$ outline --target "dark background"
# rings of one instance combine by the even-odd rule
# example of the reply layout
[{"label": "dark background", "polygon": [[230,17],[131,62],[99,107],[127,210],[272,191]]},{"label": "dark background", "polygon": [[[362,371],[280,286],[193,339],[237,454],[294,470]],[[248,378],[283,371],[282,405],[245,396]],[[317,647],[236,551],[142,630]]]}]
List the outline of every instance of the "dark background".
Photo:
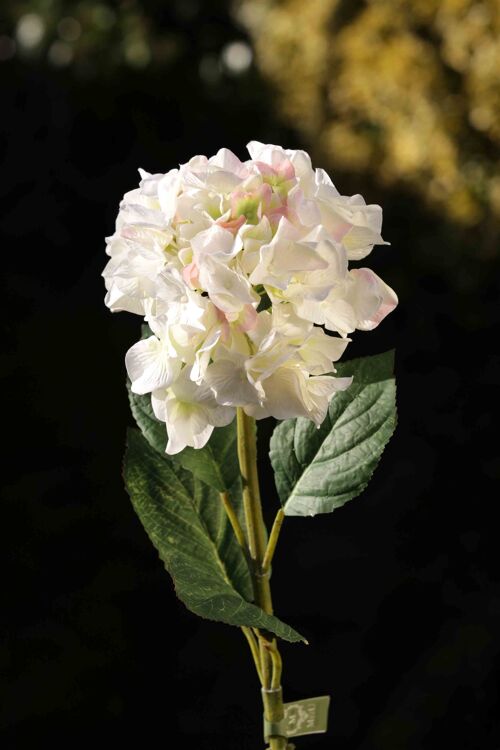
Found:
[{"label": "dark background", "polygon": [[[178,3],[156,13],[157,28],[168,28],[178,41],[180,53],[169,64],[125,69],[96,61],[91,73],[48,64],[41,56],[16,55],[0,63],[2,164],[1,180],[3,433],[2,570],[1,720],[4,748],[28,748],[45,741],[55,748],[85,748],[96,742],[218,749],[262,747],[259,690],[244,640],[235,628],[197,620],[174,596],[172,584],[133,511],[122,484],[121,463],[126,425],[131,424],[125,388],[124,353],[139,336],[140,320],[128,314],[111,315],[103,303],[104,236],[112,233],[120,197],[138,183],[137,167],[164,172],[196,153],[211,154],[224,145],[245,159],[245,144],[252,139],[315,150],[278,116],[272,91],[253,65],[239,77],[221,69],[209,81],[199,62],[244,35],[222,2],[186,14]],[[346,750],[499,749],[500,731],[496,716],[500,605],[496,567],[498,475],[496,404],[499,378],[497,229],[488,227],[490,253],[480,253],[482,227],[465,228],[449,222],[404,187],[382,188],[363,174],[334,173],[342,193],[357,192],[384,206],[384,235],[392,246],[376,249],[368,262],[399,293],[400,307],[375,332],[355,334],[349,357],[396,347],[399,425],[364,496],[329,516],[286,520],[273,577],[277,613],[309,638],[310,646],[284,645],[286,700],[330,693],[334,704],[328,736],[300,739],[299,747]],[[269,520],[277,507],[271,476],[262,467]],[[262,422],[262,455],[272,427]]]}]

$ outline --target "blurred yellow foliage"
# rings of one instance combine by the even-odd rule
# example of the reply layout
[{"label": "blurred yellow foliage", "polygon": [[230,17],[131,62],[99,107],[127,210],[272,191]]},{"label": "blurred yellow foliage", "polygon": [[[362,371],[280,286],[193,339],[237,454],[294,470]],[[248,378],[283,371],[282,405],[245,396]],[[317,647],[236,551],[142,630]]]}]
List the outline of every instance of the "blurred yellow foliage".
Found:
[{"label": "blurred yellow foliage", "polygon": [[361,3],[354,0],[239,0],[235,13],[253,37],[258,65],[277,90],[280,109],[288,122],[299,129],[315,152],[327,158],[332,167],[368,172],[387,185],[407,184],[424,196],[429,203],[453,220],[473,226],[492,213],[500,218],[500,178],[498,145],[500,141],[500,3],[496,0],[373,0]]}]

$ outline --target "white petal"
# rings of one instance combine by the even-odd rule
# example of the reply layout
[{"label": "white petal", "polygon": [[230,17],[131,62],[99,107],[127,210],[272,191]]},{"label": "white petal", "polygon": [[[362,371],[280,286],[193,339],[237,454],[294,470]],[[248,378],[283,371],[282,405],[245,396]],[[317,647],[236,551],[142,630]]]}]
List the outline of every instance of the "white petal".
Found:
[{"label": "white petal", "polygon": [[154,336],[138,342],[129,349],[126,355],[125,362],[129,377],[132,382],[131,388],[134,393],[144,394],[160,388],[168,387],[179,373],[181,364],[179,360],[168,357],[168,351],[161,341]]},{"label": "white petal", "polygon": [[350,275],[354,278],[355,282],[351,296],[351,301],[359,316],[358,322],[356,327],[361,330],[372,330],[391,312],[395,309],[398,303],[398,298],[395,292],[379,277],[371,269],[365,268],[351,270]]},{"label": "white petal", "polygon": [[202,266],[204,261],[207,256],[213,256],[228,260],[238,253],[242,245],[240,237],[236,239],[231,232],[215,224],[213,224],[210,228],[198,233],[191,241],[195,260],[198,266]]},{"label": "white petal", "polygon": [[308,415],[308,410],[305,400],[306,394],[307,377],[300,369],[288,367],[281,367],[262,383],[265,396],[261,407],[245,406],[246,412],[259,418],[267,416],[272,416],[278,419],[285,419]]},{"label": "white petal", "polygon": [[320,223],[321,217],[319,209],[316,202],[305,197],[302,184],[296,184],[290,191],[287,198],[288,205],[292,211],[296,213],[301,223],[305,226],[314,226]]},{"label": "white petal", "polygon": [[166,402],[168,440],[166,452],[171,455],[178,453],[187,446],[199,449],[207,443],[213,431],[213,425],[209,424],[207,410],[197,404],[179,401],[174,397],[169,397]]},{"label": "white petal", "polygon": [[277,275],[303,271],[323,270],[327,268],[328,264],[314,248],[305,243],[287,241],[275,244],[272,262],[272,269]]},{"label": "white petal", "polygon": [[220,148],[217,154],[209,159],[209,163],[219,167],[223,170],[239,175],[246,172],[243,164],[237,156],[230,150],[226,148]]},{"label": "white petal", "polygon": [[144,315],[144,308],[143,301],[127,294],[122,291],[117,283],[112,283],[108,292],[105,297],[105,305],[113,312],[127,311],[133,313],[133,314]]},{"label": "white petal", "polygon": [[301,182],[301,184],[310,180],[314,174],[312,168],[311,159],[308,153],[303,150],[287,150],[286,152],[290,159],[295,169],[296,175]]},{"label": "white petal", "polygon": [[296,300],[294,296],[292,299],[292,303],[299,317],[318,325],[323,325],[325,322],[325,307],[323,302],[312,299],[306,299],[303,295],[299,295]]},{"label": "white petal", "polygon": [[311,375],[321,375],[334,371],[333,363],[341,357],[351,339],[327,335],[321,328],[315,327],[308,336],[299,350],[300,356],[304,363],[305,368]]},{"label": "white petal", "polygon": [[327,330],[335,331],[344,336],[354,331],[357,327],[358,319],[352,305],[344,299],[328,298],[322,305],[325,319],[324,324]]},{"label": "white petal", "polygon": [[196,353],[190,376],[190,379],[198,383],[205,378],[206,371],[210,360],[212,351],[220,339],[222,332],[220,326],[212,330],[207,337]]},{"label": "white petal", "polygon": [[158,389],[152,392],[151,397],[151,403],[154,415],[159,421],[166,422],[166,410],[165,405],[168,394],[168,390],[164,388]]},{"label": "white petal", "polygon": [[206,261],[199,272],[200,283],[207,292],[214,305],[228,315],[239,313],[246,304],[257,303],[260,298],[252,289],[251,284],[244,275],[212,258]]},{"label": "white petal", "polygon": [[260,142],[256,141],[252,141],[247,144],[247,149],[250,155],[253,160],[259,160],[260,155],[268,146]]},{"label": "white petal", "polygon": [[345,390],[352,384],[352,377],[344,378],[337,378],[329,376],[310,377],[307,383],[307,389],[310,402],[310,417],[316,424],[319,427],[325,418],[330,400],[337,391]]},{"label": "white petal", "polygon": [[339,195],[338,191],[334,188],[334,184],[328,174],[325,170],[321,168],[317,168],[315,171],[315,181],[317,186],[326,185],[334,189],[335,192],[333,194]]},{"label": "white petal", "polygon": [[220,427],[225,426],[232,422],[235,416],[236,412],[234,408],[229,406],[218,405],[214,408],[211,408],[208,410],[210,423],[215,427]]},{"label": "white petal", "polygon": [[256,404],[260,401],[256,388],[249,380],[246,370],[244,366],[245,358],[236,356],[231,359],[219,359],[210,365],[207,371],[206,378],[206,382],[212,390],[218,403],[227,406],[241,406],[249,404]]},{"label": "white petal", "polygon": [[273,329],[277,331],[288,340],[291,344],[301,344],[311,332],[312,324],[303,318],[298,316],[291,304],[281,303],[283,304],[274,305],[272,309],[272,323]]},{"label": "white petal", "polygon": [[177,198],[180,187],[180,175],[178,169],[172,169],[158,182],[158,198],[162,212],[167,221],[171,221],[175,215],[177,204]]}]

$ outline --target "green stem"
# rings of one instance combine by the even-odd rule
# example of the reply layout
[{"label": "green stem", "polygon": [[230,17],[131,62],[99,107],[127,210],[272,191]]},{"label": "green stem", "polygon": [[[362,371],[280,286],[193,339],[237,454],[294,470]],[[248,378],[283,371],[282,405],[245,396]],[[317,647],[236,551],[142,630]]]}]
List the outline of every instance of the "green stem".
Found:
[{"label": "green stem", "polygon": [[273,668],[273,674],[271,684],[271,689],[276,690],[281,687],[282,659],[280,654],[276,645],[276,641],[274,640],[270,651]]},{"label": "green stem", "polygon": [[247,548],[245,536],[237,515],[231,502],[229,493],[226,491],[220,493],[220,497],[238,542],[246,554]]},{"label": "green stem", "polygon": [[253,418],[247,416],[242,409],[238,407],[237,414],[238,455],[243,485],[243,502],[247,532],[248,542],[252,564],[252,576],[256,602],[267,612],[272,614],[273,610],[268,576],[262,572],[262,562],[265,554],[266,542],[266,533],[261,504],[257,467],[255,422]]},{"label": "green stem", "polygon": [[259,650],[259,646],[251,628],[243,626],[241,628],[249,644],[252,655],[255,665],[257,673],[262,685],[263,681],[260,656]]},{"label": "green stem", "polygon": [[[258,478],[255,420],[244,413],[243,409],[237,408],[237,419],[238,456],[243,484],[243,501],[248,543],[250,554],[252,579],[256,604],[269,614],[273,614],[273,609],[269,577],[269,568],[264,567],[266,552],[269,548],[266,544],[266,530],[263,517]],[[264,634],[259,632],[259,657],[264,713],[267,720],[276,724],[284,718],[284,710],[280,684],[281,680],[281,660],[275,638],[269,641]],[[286,750],[287,738],[280,736],[270,736],[269,741],[270,750]],[[269,559],[272,558],[282,520],[281,518],[275,532],[272,546]]]},{"label": "green stem", "polygon": [[274,521],[269,539],[262,564],[262,568],[265,573],[269,572],[281,529],[285,516],[283,509],[280,508],[278,511]]}]

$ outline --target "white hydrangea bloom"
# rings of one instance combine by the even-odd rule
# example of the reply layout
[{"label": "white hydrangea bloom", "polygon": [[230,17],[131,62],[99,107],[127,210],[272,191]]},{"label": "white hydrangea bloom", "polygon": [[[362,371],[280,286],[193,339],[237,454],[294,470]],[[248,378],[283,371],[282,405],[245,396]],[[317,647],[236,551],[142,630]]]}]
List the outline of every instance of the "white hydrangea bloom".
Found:
[{"label": "white hydrangea bloom", "polygon": [[173,454],[188,446],[203,448],[215,427],[226,425],[235,417],[236,406],[258,419],[271,416],[281,419],[303,416],[320,425],[336,392],[348,388],[352,379],[335,377],[334,363],[343,355],[353,330],[372,330],[399,302],[393,290],[368,268],[349,268],[349,262],[364,259],[376,244],[386,244],[381,236],[382,208],[366,204],[361,195],[341,196],[324,170],[313,168],[307,152],[254,142],[247,144],[251,159],[243,162],[226,148],[210,158],[199,156],[165,174],[150,174],[141,169],[139,187],[125,194],[120,206],[114,235],[106,239],[109,260],[103,272],[107,292],[105,302],[112,311],[124,310],[143,316],[153,335],[132,345],[125,358],[133,393],[150,394],[155,415],[167,424],[166,452]]}]

